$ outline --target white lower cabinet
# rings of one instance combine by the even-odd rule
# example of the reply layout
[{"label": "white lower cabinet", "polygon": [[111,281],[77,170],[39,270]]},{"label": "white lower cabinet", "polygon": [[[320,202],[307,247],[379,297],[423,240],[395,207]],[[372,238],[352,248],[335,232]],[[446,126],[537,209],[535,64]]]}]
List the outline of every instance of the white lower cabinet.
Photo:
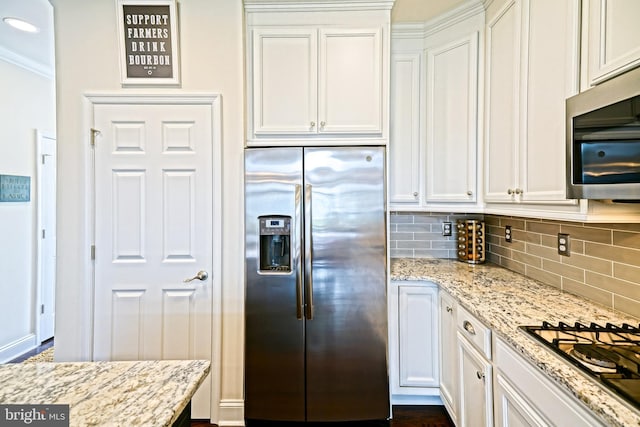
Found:
[{"label": "white lower cabinet", "polygon": [[447,293],[441,290],[439,297],[440,325],[440,394],[442,401],[454,423],[457,423],[458,405],[458,385],[459,381],[458,377],[456,320],[457,306],[456,301]]},{"label": "white lower cabinet", "polygon": [[459,396],[458,427],[488,427],[493,426],[493,403],[491,349],[491,330],[485,326],[465,309],[459,306],[456,319],[457,325],[457,343],[459,382]]},{"label": "white lower cabinet", "polygon": [[541,426],[570,426],[575,427],[598,426],[604,425],[592,416],[587,408],[574,398],[566,393],[544,376],[533,366],[514,351],[510,346],[500,339],[495,339],[495,370],[494,399],[495,413],[495,425],[502,427]]},{"label": "white lower cabinet", "polygon": [[392,404],[430,404],[439,403],[438,329],[438,286],[432,282],[391,282],[391,290],[389,294],[389,338],[390,360],[390,380]]}]

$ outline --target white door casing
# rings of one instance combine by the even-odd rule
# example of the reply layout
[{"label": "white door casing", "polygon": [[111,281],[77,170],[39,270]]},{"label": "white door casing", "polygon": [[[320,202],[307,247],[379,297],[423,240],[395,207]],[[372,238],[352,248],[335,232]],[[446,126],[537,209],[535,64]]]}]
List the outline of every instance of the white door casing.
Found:
[{"label": "white door casing", "polygon": [[38,296],[36,310],[38,318],[38,331],[37,342],[40,343],[54,337],[55,309],[56,263],[56,185],[57,170],[56,151],[56,142],[55,135],[48,133],[36,131],[37,155],[37,216],[38,220],[37,237],[38,244],[37,281]]},{"label": "white door casing", "polygon": [[[90,97],[93,104],[95,216],[94,244],[95,248],[94,275],[95,284],[93,360],[206,359],[212,361],[212,373],[194,396],[192,414],[196,418],[212,418],[211,403],[217,401],[218,376],[214,371],[219,365],[220,341],[219,318],[212,319],[220,314],[221,236],[220,96],[147,97],[143,96]],[[183,282],[194,276],[201,270],[208,272],[208,279]]]}]

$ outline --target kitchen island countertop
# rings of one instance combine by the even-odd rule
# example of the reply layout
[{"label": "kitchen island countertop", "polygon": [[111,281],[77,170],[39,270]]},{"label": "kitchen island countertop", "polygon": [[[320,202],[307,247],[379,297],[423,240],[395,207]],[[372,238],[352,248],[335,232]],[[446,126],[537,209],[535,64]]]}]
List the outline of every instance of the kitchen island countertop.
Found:
[{"label": "kitchen island countertop", "polygon": [[466,309],[477,317],[564,390],[576,397],[588,407],[608,426],[640,426],[640,413],[629,405],[612,396],[598,384],[562,360],[549,349],[545,348],[517,327],[521,325],[539,325],[542,321],[574,323],[621,323],[638,324],[639,320],[623,313],[612,310],[498,266],[490,264],[471,265],[456,260],[440,259],[400,259],[391,259],[391,281],[433,281],[449,293]]},{"label": "kitchen island countertop", "polygon": [[0,365],[0,404],[70,404],[69,422],[71,426],[170,426],[175,422],[189,403],[193,395],[210,371],[210,362],[205,360],[83,362],[61,363],[29,363]]}]

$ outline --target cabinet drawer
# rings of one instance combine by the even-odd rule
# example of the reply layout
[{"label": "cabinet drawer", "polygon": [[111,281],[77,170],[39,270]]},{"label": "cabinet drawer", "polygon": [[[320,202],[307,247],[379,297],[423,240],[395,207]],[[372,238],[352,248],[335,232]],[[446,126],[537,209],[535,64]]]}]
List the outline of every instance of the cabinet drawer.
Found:
[{"label": "cabinet drawer", "polygon": [[457,320],[457,326],[463,336],[467,338],[471,344],[483,354],[484,354],[487,359],[491,360],[491,330],[483,324],[463,307],[459,305],[458,307]]}]

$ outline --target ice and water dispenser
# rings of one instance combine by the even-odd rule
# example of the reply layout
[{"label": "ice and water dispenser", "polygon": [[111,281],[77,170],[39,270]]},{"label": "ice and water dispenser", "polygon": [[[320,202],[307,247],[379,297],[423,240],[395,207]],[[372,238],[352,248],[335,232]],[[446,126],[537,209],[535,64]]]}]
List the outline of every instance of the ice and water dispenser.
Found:
[{"label": "ice and water dispenser", "polygon": [[262,216],[258,218],[260,231],[259,230],[260,259],[259,264],[261,272],[281,272],[286,273],[291,271],[290,241],[291,233],[291,217],[287,216]]}]

